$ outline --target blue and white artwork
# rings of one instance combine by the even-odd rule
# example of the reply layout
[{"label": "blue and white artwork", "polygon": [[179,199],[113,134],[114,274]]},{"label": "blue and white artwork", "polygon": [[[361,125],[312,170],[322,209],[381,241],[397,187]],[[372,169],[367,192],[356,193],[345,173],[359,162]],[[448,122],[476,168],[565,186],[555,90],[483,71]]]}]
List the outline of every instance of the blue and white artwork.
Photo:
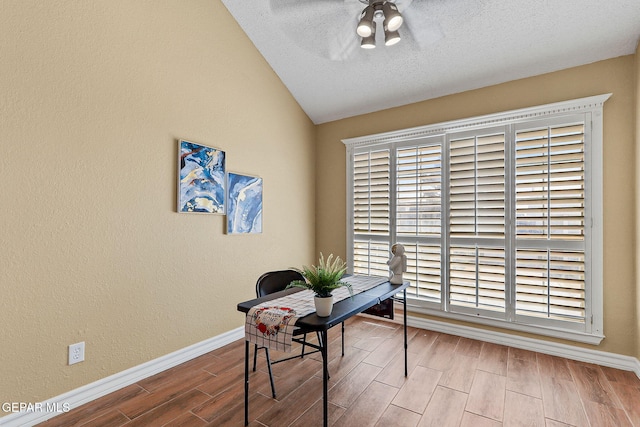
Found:
[{"label": "blue and white artwork", "polygon": [[263,182],[262,178],[233,173],[229,173],[228,178],[229,192],[227,218],[227,233],[231,234],[252,233],[262,233],[262,212],[263,190]]},{"label": "blue and white artwork", "polygon": [[178,212],[215,213],[224,214],[226,189],[225,184],[225,152],[217,149],[182,140],[179,144],[179,177]]}]

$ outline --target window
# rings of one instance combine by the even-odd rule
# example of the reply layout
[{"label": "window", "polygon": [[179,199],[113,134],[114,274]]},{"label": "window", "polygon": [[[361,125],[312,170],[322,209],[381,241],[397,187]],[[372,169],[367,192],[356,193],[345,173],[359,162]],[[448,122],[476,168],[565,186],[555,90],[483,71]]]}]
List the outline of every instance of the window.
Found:
[{"label": "window", "polygon": [[388,238],[390,230],[390,196],[391,192],[389,171],[390,165],[390,153],[389,149],[368,151],[355,155],[353,162],[353,230],[358,237],[352,241],[355,257],[351,257],[354,263],[353,267],[359,274],[374,275],[385,275],[389,272],[386,263],[390,247]]},{"label": "window", "polygon": [[353,220],[348,225],[349,271],[356,274],[387,275],[390,249],[394,243],[404,244],[408,259],[409,303],[415,311],[592,343],[600,342],[602,335],[602,107],[609,94],[577,100],[343,141],[347,147],[347,186],[349,217]]}]

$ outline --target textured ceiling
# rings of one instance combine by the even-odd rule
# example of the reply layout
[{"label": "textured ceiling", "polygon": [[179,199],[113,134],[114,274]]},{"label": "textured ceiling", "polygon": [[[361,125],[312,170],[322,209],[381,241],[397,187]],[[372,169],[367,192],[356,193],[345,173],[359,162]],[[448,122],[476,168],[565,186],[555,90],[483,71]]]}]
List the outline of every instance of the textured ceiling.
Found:
[{"label": "textured ceiling", "polygon": [[387,48],[379,39],[384,36],[378,23],[378,47],[371,50],[360,49],[355,27],[364,5],[358,0],[222,0],[231,13],[313,122],[317,124],[459,92],[634,53],[640,36],[640,0],[396,0],[406,22],[400,30],[402,41]]}]

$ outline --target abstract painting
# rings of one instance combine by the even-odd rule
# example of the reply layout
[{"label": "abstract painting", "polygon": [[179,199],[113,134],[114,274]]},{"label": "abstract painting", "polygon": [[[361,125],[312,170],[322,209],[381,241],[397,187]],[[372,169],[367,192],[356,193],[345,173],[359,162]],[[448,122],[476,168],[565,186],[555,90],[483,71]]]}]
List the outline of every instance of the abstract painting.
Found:
[{"label": "abstract painting", "polygon": [[178,212],[213,213],[224,214],[226,189],[225,184],[225,152],[218,149],[205,146],[191,142],[179,140],[179,178],[178,201]]},{"label": "abstract painting", "polygon": [[229,187],[228,196],[227,225],[227,233],[234,234],[261,233],[262,229],[263,180],[259,177],[250,176],[233,173],[228,173],[228,182]]}]

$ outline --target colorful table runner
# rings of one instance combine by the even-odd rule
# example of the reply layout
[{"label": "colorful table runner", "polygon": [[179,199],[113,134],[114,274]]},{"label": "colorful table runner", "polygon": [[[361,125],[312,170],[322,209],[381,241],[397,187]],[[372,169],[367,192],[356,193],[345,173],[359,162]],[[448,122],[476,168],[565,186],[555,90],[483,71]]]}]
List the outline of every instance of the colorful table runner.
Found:
[{"label": "colorful table runner", "polygon": [[[298,318],[315,312],[314,293],[309,290],[304,290],[280,298],[259,304],[251,308],[247,314],[245,325],[245,336],[248,341],[268,348],[287,352],[291,351],[294,326]],[[343,281],[351,284],[354,295],[372,288],[388,281],[388,277],[374,276],[356,276],[343,277]],[[333,291],[334,303],[350,297],[349,291],[345,286]]]}]

